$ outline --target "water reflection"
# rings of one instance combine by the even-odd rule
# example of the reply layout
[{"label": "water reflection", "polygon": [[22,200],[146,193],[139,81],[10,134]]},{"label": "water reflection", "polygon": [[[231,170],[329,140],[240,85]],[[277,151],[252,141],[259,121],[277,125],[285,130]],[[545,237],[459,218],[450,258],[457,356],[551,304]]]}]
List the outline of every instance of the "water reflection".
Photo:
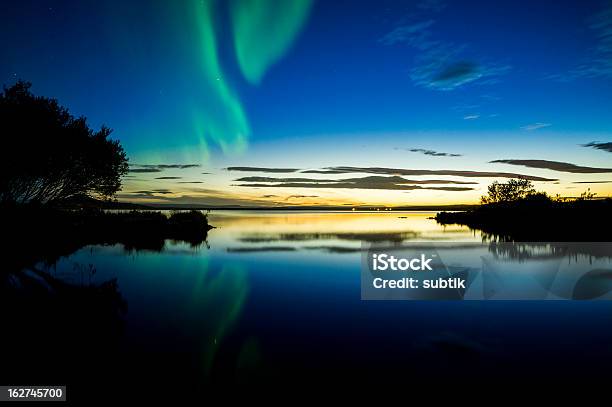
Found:
[{"label": "water reflection", "polygon": [[390,242],[402,242],[408,240],[413,240],[420,236],[418,233],[409,231],[405,232],[392,232],[378,231],[380,232],[360,233],[278,233],[280,234],[269,233],[265,234],[261,233],[254,235],[247,235],[238,239],[241,242],[253,243],[286,241],[287,242],[300,242],[316,240],[341,240],[373,242],[387,241]]},{"label": "water reflection", "polygon": [[540,260],[552,258],[566,258],[570,261],[577,262],[583,260],[591,262],[595,259],[608,258],[612,258],[612,243],[606,242],[551,242],[547,243],[537,242],[504,242],[492,241],[488,243],[489,251],[497,258],[504,258],[517,261],[534,260]]},{"label": "water reflection", "polygon": [[572,295],[572,299],[583,300],[596,298],[604,296],[612,292],[612,269],[594,269],[582,275],[575,285]]},{"label": "water reflection", "polygon": [[[0,272],[0,306],[4,327],[0,336],[0,348],[4,350],[0,379],[4,383],[48,382],[75,383],[75,373],[91,372],[92,368],[111,377],[121,368],[117,361],[125,332],[125,317],[129,311],[127,299],[121,293],[117,279],[111,279],[100,282],[95,281],[95,268],[91,263],[83,264],[78,263],[66,270],[56,271],[33,267],[17,272]],[[91,386],[93,374],[83,376],[83,388]]]},{"label": "water reflection", "polygon": [[[395,246],[380,244],[364,244],[362,251],[362,299],[435,299],[439,300],[458,299],[486,300],[497,299],[537,300],[552,299],[612,299],[612,293],[602,279],[606,270],[612,272],[612,243],[594,242],[562,243],[471,242],[459,243],[435,242],[408,242]],[[372,270],[371,261],[374,254],[386,253],[395,257],[408,259],[426,256],[432,269],[426,273]],[[460,289],[414,290],[378,289],[373,286],[376,278],[390,280],[414,279],[422,287],[424,282],[460,279],[467,286]],[[594,274],[595,268],[600,272]]]},{"label": "water reflection", "polygon": [[[192,304],[189,308],[192,319],[203,321],[197,326],[201,332],[197,333],[203,342],[202,356],[204,369],[204,377],[210,377],[211,369],[217,352],[227,334],[240,315],[249,291],[246,270],[242,265],[230,265],[223,266],[217,273],[205,266],[197,277],[193,291]],[[206,314],[207,318],[202,318],[202,312]]]},{"label": "water reflection", "polygon": [[[197,389],[208,384],[277,380],[308,376],[308,384],[323,381],[338,374],[376,381],[376,372],[390,372],[399,380],[470,373],[472,378],[492,371],[526,375],[569,375],[578,367],[583,372],[605,361],[612,362],[612,306],[607,302],[478,302],[360,301],[360,277],[362,242],[373,243],[390,250],[409,243],[416,249],[431,247],[432,242],[444,246],[440,253],[453,259],[448,266],[453,274],[464,275],[489,298],[514,281],[511,273],[531,273],[533,298],[546,298],[542,294],[579,299],[609,297],[612,284],[610,261],[604,249],[587,246],[546,246],[528,243],[505,246],[484,240],[480,233],[460,226],[444,227],[429,219],[434,213],[344,213],[220,211],[211,213],[210,223],[216,227],[208,233],[208,244],[167,240],[149,250],[119,244],[87,246],[59,259],[51,268],[40,270],[61,280],[82,271],[93,288],[114,280],[113,289],[127,305],[117,343],[107,361],[83,367],[82,354],[66,350],[64,365],[79,373],[65,378],[82,384],[84,371],[100,382],[130,383],[133,376],[153,384],[173,382],[185,389]],[[487,276],[474,272],[485,263],[495,272]],[[68,340],[68,331],[54,331],[58,341]],[[14,285],[14,300],[25,298]],[[14,306],[8,298],[4,309]],[[90,264],[97,271],[88,274]],[[20,343],[18,331],[14,343]]]},{"label": "water reflection", "polygon": [[376,243],[385,242],[391,245],[396,245],[408,241],[480,241],[480,236],[471,231],[466,227],[456,226],[448,227],[440,226],[430,219],[435,213],[417,212],[400,212],[396,213],[364,212],[355,213],[339,212],[267,212],[262,213],[243,211],[212,213],[211,222],[219,228],[211,232],[217,244],[227,245],[227,253],[282,252],[307,250],[325,252],[333,254],[353,253],[360,252],[362,242]]}]

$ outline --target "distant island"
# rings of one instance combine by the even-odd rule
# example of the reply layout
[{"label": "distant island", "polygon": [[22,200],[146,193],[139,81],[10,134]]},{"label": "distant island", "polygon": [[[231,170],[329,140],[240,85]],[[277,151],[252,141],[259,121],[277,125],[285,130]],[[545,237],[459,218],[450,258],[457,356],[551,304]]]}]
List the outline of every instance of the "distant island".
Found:
[{"label": "distant island", "polygon": [[482,231],[484,239],[507,241],[536,242],[540,241],[559,242],[570,242],[609,241],[612,224],[612,198],[598,199],[588,190],[577,198],[550,197],[545,192],[536,192],[531,182],[522,178],[502,183],[495,182],[489,186],[488,194],[482,197],[482,204],[472,209],[458,212],[443,211],[434,216],[437,222],[444,225],[457,224]]}]

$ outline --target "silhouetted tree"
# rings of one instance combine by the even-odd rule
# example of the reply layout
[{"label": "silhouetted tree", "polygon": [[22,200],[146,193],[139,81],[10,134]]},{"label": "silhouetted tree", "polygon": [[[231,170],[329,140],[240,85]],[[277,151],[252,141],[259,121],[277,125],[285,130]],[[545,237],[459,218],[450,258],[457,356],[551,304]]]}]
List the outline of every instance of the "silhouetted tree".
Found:
[{"label": "silhouetted tree", "polygon": [[598,193],[592,193],[589,187],[586,192],[581,193],[580,197],[576,198],[577,201],[583,201],[590,200],[594,199],[597,194]]},{"label": "silhouetted tree", "polygon": [[47,203],[83,196],[99,198],[111,198],[121,187],[121,177],[128,172],[128,162],[125,152],[119,142],[108,138],[112,130],[104,126],[98,131],[93,131],[88,125],[84,117],[74,118],[66,108],[59,105],[57,100],[33,95],[30,91],[31,83],[20,81],[11,87],[4,89],[0,96],[0,125],[2,136],[2,156],[0,162],[0,203],[24,203],[28,202]]},{"label": "silhouetted tree", "polygon": [[532,182],[526,179],[512,179],[505,183],[493,182],[488,188],[488,194],[481,197],[481,203],[486,204],[505,202],[513,202],[522,199],[535,193]]}]

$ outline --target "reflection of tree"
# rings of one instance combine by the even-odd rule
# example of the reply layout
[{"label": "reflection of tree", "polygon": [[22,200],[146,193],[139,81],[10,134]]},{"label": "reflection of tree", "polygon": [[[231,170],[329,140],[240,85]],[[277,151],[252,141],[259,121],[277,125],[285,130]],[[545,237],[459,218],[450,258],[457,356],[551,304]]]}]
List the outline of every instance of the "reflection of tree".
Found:
[{"label": "reflection of tree", "polygon": [[495,257],[504,259],[517,260],[541,260],[562,258],[567,257],[567,258],[577,260],[582,257],[605,258],[612,258],[612,243],[604,242],[558,242],[548,243],[532,242],[528,243],[518,242],[506,242],[494,240],[489,243],[488,249]]},{"label": "reflection of tree", "polygon": [[11,373],[11,377],[0,377],[0,380],[13,380],[19,377],[41,377],[45,380],[65,380],[81,368],[101,365],[114,356],[118,349],[123,330],[124,316],[127,311],[127,303],[120,293],[116,280],[112,280],[99,284],[80,283],[81,279],[75,278],[79,283],[73,284],[37,268],[32,267],[15,273],[7,273],[0,275],[0,305],[3,310],[3,322],[6,326],[0,338],[0,345],[2,349],[11,351],[4,352],[3,360],[2,375]]}]

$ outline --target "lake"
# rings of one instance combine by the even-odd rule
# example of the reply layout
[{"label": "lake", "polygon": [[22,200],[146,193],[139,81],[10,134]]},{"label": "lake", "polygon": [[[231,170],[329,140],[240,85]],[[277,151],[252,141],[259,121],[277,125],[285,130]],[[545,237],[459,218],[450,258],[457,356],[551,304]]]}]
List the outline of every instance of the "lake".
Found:
[{"label": "lake", "polygon": [[[566,377],[580,371],[585,378],[612,362],[612,301],[366,301],[361,299],[361,244],[437,243],[445,250],[454,245],[480,251],[477,260],[490,254],[490,246],[479,233],[460,226],[442,226],[430,218],[435,213],[407,212],[214,211],[208,215],[212,228],[205,244],[192,248],[188,243],[167,241],[162,251],[127,251],[121,246],[86,246],[49,268],[50,274],[72,283],[90,285],[116,279],[117,289],[128,308],[123,312],[121,333],[111,349],[91,348],[92,353],[112,354],[113,374],[108,380],[138,376],[153,381],[180,381],[193,390],[211,383],[230,383],[306,377],[314,383],[340,374],[372,381],[387,379],[391,371],[395,380],[431,375],[454,378],[467,372],[476,377],[523,375],[548,375]],[[561,279],[578,268],[612,271],[611,258],[575,255],[552,256]],[[598,275],[596,296],[607,296],[609,275]],[[572,296],[551,282],[542,298]],[[509,261],[514,265],[541,264],[542,258],[518,257]],[[462,249],[452,262],[471,261]],[[66,353],[68,362],[80,356]],[[76,380],[68,374],[65,380]]]}]

